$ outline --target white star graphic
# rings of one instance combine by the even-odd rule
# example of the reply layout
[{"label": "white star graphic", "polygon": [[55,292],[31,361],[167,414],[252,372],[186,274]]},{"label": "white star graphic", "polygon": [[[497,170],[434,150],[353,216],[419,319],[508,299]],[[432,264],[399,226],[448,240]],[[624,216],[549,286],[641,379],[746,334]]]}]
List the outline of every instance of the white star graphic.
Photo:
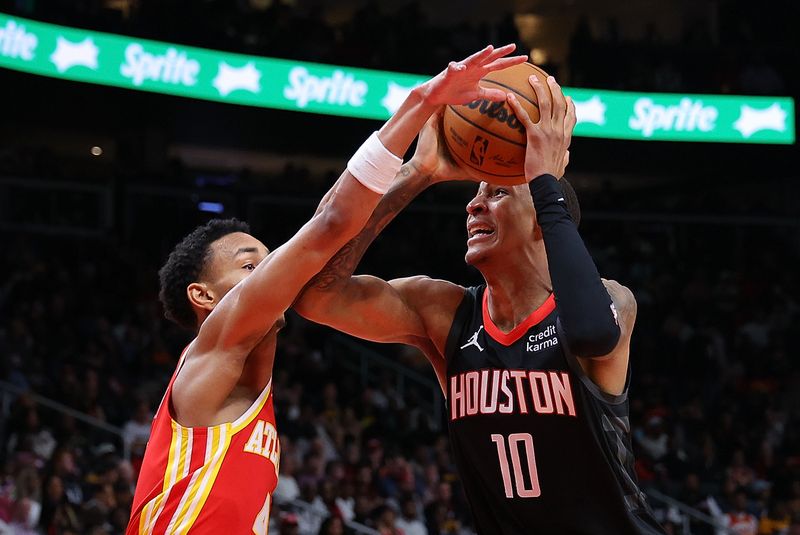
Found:
[{"label": "white star graphic", "polygon": [[756,132],[767,129],[782,132],[786,131],[786,122],[787,112],[776,102],[767,108],[763,109],[754,109],[747,105],[742,105],[740,115],[733,127],[740,132],[744,138],[749,138]]},{"label": "white star graphic", "polygon": [[87,37],[83,41],[76,43],[70,41],[61,36],[57,37],[57,45],[55,51],[51,54],[50,59],[60,73],[62,73],[74,66],[83,66],[96,71],[98,67],[98,57],[99,49],[94,43],[91,37]]},{"label": "white star graphic", "polygon": [[248,91],[252,93],[258,93],[260,90],[260,84],[261,72],[257,69],[252,61],[239,68],[233,67],[223,61],[219,63],[219,69],[217,75],[213,81],[213,85],[219,92],[221,96],[226,96],[233,91],[239,89]]},{"label": "white star graphic", "polygon": [[385,107],[390,114],[393,114],[400,106],[410,93],[416,86],[408,87],[399,85],[392,81],[388,82],[388,89],[386,94],[381,101],[381,105]]},{"label": "white star graphic", "polygon": [[594,95],[587,101],[573,101],[576,109],[576,124],[585,123],[591,123],[602,126],[606,123],[605,114],[607,107],[602,101],[598,95]]}]

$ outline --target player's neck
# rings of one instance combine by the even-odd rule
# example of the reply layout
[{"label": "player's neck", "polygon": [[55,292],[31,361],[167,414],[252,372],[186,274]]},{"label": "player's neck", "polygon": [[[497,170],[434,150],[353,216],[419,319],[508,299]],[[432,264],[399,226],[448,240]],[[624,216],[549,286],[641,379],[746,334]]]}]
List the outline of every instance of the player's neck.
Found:
[{"label": "player's neck", "polygon": [[504,332],[509,332],[528,317],[531,313],[542,305],[552,292],[552,288],[546,264],[542,270],[539,263],[511,261],[506,263],[501,271],[490,270],[482,271],[487,285],[488,300],[487,301],[489,313],[493,323]]}]

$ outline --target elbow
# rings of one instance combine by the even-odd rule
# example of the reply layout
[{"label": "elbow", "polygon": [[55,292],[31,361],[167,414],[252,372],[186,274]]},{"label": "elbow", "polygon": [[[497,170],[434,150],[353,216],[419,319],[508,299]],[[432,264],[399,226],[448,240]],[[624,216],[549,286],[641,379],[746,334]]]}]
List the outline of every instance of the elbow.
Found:
[{"label": "elbow", "polygon": [[578,357],[589,358],[603,357],[609,354],[616,348],[621,336],[621,329],[611,317],[603,321],[593,322],[593,324],[564,329],[565,340],[571,352]]},{"label": "elbow", "polygon": [[355,235],[360,229],[357,223],[351,215],[342,207],[328,204],[317,216],[320,220],[320,235],[325,242],[340,240],[344,237],[347,237],[347,241]]}]

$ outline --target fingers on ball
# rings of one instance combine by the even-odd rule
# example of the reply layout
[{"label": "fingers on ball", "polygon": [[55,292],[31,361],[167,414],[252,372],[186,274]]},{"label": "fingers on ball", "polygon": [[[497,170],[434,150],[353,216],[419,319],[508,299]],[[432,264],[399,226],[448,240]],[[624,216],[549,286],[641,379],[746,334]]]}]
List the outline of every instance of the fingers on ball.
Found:
[{"label": "fingers on ball", "polygon": [[551,113],[552,105],[549,93],[542,84],[538,77],[532,74],[529,78],[529,82],[534,90],[539,109],[540,123],[543,117],[551,118]]}]

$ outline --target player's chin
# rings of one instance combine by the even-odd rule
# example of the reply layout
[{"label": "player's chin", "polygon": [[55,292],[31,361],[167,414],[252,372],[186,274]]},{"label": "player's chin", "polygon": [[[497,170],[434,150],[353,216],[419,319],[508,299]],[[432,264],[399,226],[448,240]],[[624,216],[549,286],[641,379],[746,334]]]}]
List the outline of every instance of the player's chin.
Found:
[{"label": "player's chin", "polygon": [[465,261],[467,265],[473,266],[477,266],[483,262],[487,257],[489,253],[488,248],[485,244],[479,244],[477,245],[468,245],[467,251],[465,255]]}]

